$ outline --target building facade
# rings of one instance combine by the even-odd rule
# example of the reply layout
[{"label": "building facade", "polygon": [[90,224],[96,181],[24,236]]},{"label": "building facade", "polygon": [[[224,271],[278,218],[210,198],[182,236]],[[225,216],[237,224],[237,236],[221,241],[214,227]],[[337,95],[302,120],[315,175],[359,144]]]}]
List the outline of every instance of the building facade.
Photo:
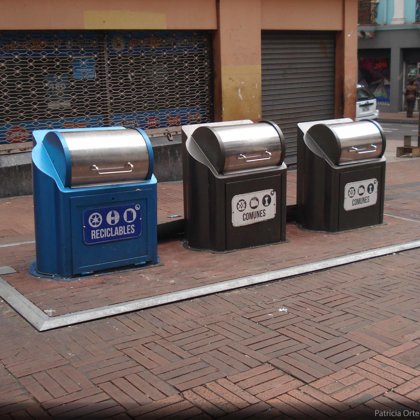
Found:
[{"label": "building facade", "polygon": [[382,111],[393,112],[403,111],[405,107],[403,91],[409,79],[420,79],[420,0],[360,0],[359,5],[359,40],[358,49],[359,71],[359,82],[367,85],[378,99],[379,107]]},{"label": "building facade", "polygon": [[0,106],[0,154],[28,149],[32,130],[40,128],[89,127],[118,125],[139,127],[169,138],[179,133],[179,127],[184,124],[241,119],[271,119],[278,123],[286,135],[288,162],[296,161],[296,122],[347,116],[354,117],[357,74],[357,0],[143,0],[88,0],[82,1],[60,0],[60,7],[52,0],[3,0],[0,4]]}]

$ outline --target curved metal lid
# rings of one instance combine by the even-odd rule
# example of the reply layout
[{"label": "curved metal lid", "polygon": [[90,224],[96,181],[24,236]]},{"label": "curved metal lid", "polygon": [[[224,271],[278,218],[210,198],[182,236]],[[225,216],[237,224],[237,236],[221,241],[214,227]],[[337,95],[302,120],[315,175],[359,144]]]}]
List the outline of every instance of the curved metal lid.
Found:
[{"label": "curved metal lid", "polygon": [[385,136],[380,125],[376,121],[366,120],[366,121],[324,124],[315,124],[306,132],[312,139],[323,151],[333,163],[340,165],[350,164],[354,162],[380,159],[383,155],[385,151],[386,141]]},{"label": "curved metal lid", "polygon": [[214,127],[204,126],[197,128],[192,135],[196,142],[218,173],[222,173],[258,169],[266,167],[281,165],[284,159],[284,138],[283,134],[277,125],[268,121],[264,121],[259,123],[244,124],[238,125],[227,125]]},{"label": "curved metal lid", "polygon": [[75,187],[139,181],[150,177],[152,170],[153,159],[152,150],[146,134],[135,129],[115,128],[108,129],[66,130],[51,131],[46,136],[44,143],[65,187]]}]

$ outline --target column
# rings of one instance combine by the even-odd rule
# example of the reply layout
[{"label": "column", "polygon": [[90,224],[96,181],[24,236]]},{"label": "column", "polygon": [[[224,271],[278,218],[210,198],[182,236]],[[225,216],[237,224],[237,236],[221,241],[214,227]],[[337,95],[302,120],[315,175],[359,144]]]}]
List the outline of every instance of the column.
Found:
[{"label": "column", "polygon": [[394,12],[391,24],[398,25],[403,24],[405,23],[404,12],[404,0],[394,0]]},{"label": "column", "polygon": [[403,89],[402,82],[402,50],[396,46],[391,47],[390,66],[390,103],[389,112],[398,112],[401,110],[402,102],[402,93]]},{"label": "column", "polygon": [[356,100],[356,91],[358,68],[357,50],[358,36],[357,30],[358,10],[358,4],[357,0],[343,0],[343,27],[342,31],[338,32],[336,46],[336,86],[335,90],[336,92],[335,101],[336,105],[335,113],[338,118],[343,116],[351,118],[355,118]]},{"label": "column", "polygon": [[215,45],[216,86],[215,93],[216,105],[215,114],[216,120],[223,120],[248,119],[257,120],[261,119],[261,7],[260,0],[218,0],[218,30]]}]

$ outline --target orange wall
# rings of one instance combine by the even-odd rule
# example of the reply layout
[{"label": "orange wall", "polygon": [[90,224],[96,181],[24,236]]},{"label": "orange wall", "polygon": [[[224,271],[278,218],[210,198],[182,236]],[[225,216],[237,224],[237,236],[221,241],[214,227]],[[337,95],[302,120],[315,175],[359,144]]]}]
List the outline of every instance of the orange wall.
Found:
[{"label": "orange wall", "polygon": [[355,88],[357,80],[357,16],[358,0],[297,0],[293,1],[267,0],[218,0],[218,32],[216,38],[215,56],[217,61],[216,68],[216,119],[223,120],[246,118],[257,120],[261,119],[261,30],[325,30],[337,32],[336,88],[336,117],[354,117],[355,109]]},{"label": "orange wall", "polygon": [[355,107],[356,101],[356,86],[358,78],[358,66],[357,53],[358,33],[357,29],[358,11],[358,0],[343,0],[344,5],[343,14],[343,30],[337,34],[336,55],[336,115],[339,116],[343,115],[354,119],[356,111]]},{"label": "orange wall", "polygon": [[[226,16],[233,24],[237,23],[238,15],[246,13],[263,29],[302,30],[341,30],[343,26],[342,14],[344,0],[245,0],[241,1],[231,0],[232,5],[228,5],[225,0],[77,0],[0,0],[0,29],[192,29],[217,29],[216,9],[218,1],[222,4],[219,6],[227,12]],[[229,12],[234,6],[237,12],[229,16]],[[258,7],[257,15],[252,15]]]},{"label": "orange wall", "polygon": [[85,0],[0,0],[0,29],[138,29],[216,29],[217,25],[216,15],[215,0]]},{"label": "orange wall", "polygon": [[215,52],[219,62],[216,83],[218,87],[219,97],[216,97],[221,107],[216,107],[216,119],[221,120],[248,118],[257,120],[261,118],[261,36],[260,15],[261,9],[260,0],[219,0],[218,21],[219,30],[217,36]]},{"label": "orange wall", "polygon": [[261,16],[261,23],[262,29],[303,30],[342,30],[342,20],[343,0],[297,0],[293,1],[265,0],[261,0],[262,11]]}]

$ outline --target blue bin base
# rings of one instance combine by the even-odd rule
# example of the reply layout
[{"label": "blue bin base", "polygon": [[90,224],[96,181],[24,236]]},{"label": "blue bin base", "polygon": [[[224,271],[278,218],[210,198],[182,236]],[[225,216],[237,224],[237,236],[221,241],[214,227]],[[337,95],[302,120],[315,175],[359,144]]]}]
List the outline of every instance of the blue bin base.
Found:
[{"label": "blue bin base", "polygon": [[33,261],[30,265],[28,270],[31,275],[38,278],[50,280],[67,282],[71,282],[79,280],[83,278],[88,278],[100,274],[104,275],[109,274],[126,272],[127,271],[141,270],[155,266],[161,265],[159,256],[157,262],[146,262],[124,266],[116,268],[106,269],[98,271],[77,275],[70,277],[63,277],[57,274],[46,274],[38,271],[36,261]]}]

